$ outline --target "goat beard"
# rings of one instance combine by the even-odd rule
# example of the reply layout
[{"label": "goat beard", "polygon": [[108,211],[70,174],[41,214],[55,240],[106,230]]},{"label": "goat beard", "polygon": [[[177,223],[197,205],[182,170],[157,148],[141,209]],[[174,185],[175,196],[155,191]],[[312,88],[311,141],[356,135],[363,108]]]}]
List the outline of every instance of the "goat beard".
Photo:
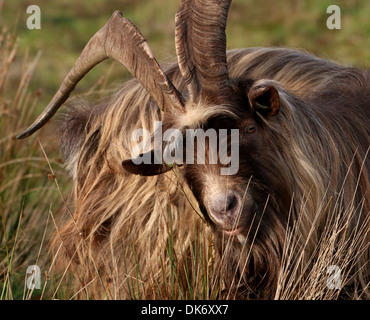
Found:
[{"label": "goat beard", "polygon": [[218,229],[214,229],[216,252],[216,270],[220,271],[219,275],[215,274],[217,279],[218,275],[222,281],[221,298],[236,299],[273,299],[276,292],[281,263],[284,244],[285,228],[274,213],[270,211],[265,213],[260,219],[260,221],[255,220],[249,228],[247,235],[241,234],[234,236],[226,236],[223,231]]}]

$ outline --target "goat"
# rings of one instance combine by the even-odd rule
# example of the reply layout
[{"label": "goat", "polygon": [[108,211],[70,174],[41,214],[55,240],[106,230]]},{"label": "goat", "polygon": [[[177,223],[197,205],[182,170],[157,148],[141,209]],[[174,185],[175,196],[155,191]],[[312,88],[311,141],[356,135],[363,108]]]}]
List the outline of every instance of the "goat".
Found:
[{"label": "goat", "polygon": [[[67,99],[80,79],[92,68],[108,57],[122,64],[134,77],[109,98],[93,107],[88,103],[78,101],[70,105],[60,122],[61,148],[64,154],[67,167],[73,177],[74,215],[58,230],[65,250],[64,265],[72,261],[79,285],[95,297],[130,298],[126,284],[130,277],[140,274],[140,290],[148,297],[156,297],[153,287],[164,287],[170,278],[168,248],[170,241],[183,273],[199,230],[203,230],[202,241],[214,240],[216,265],[222,283],[218,297],[253,298],[269,299],[284,297],[284,289],[293,293],[288,297],[299,298],[298,289],[308,285],[311,270],[318,267],[321,258],[338,265],[344,277],[338,295],[352,298],[368,296],[369,222],[370,200],[369,196],[370,92],[369,72],[336,64],[296,50],[276,48],[252,48],[227,51],[225,29],[231,0],[182,0],[176,16],[175,40],[178,61],[162,69],[154,57],[147,43],[136,27],[119,12],[114,12],[108,23],[93,36],[45,110],[19,138],[25,138],[45,125]],[[154,132],[154,121],[163,121],[163,128],[175,128],[185,135],[187,129],[205,128],[239,130],[239,171],[233,175],[221,175],[219,169],[227,166],[220,163],[136,163],[130,152],[136,146],[130,137],[139,127]],[[146,153],[152,160],[157,150],[153,149]],[[205,145],[206,153],[211,153],[213,146]],[[311,280],[312,287],[324,288]],[[327,245],[328,251],[319,250]]]}]

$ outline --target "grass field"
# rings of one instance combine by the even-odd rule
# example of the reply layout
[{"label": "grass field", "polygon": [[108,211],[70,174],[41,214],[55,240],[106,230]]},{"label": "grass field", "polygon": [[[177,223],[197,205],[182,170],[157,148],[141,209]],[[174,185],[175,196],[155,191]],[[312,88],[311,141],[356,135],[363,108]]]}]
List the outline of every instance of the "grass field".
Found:
[{"label": "grass field", "polygon": [[[172,61],[175,54],[174,35],[174,18],[179,1],[169,0],[113,0],[109,1],[33,0],[0,1],[0,211],[1,215],[0,232],[0,299],[50,299],[54,298],[65,299],[75,296],[64,282],[58,282],[64,276],[54,272],[52,257],[48,251],[48,240],[55,227],[59,212],[68,196],[71,182],[64,169],[53,122],[45,127],[41,133],[21,142],[14,139],[15,135],[31,123],[45,106],[91,36],[107,21],[114,10],[118,9],[138,26],[148,41],[158,61]],[[324,58],[363,68],[369,68],[370,48],[370,2],[366,0],[354,0],[332,1],[324,0],[298,1],[292,0],[279,2],[271,0],[234,0],[230,12],[227,32],[229,49],[256,46],[279,46],[303,49]],[[103,95],[115,86],[129,78],[129,74],[115,63],[107,61],[98,66],[78,85],[75,94],[95,93]],[[42,289],[29,292],[26,288],[26,270],[29,265],[42,265]],[[336,3],[341,9],[341,30],[329,30],[326,26],[326,7]],[[26,26],[28,15],[25,10],[32,4],[40,5],[41,13],[41,30],[29,30]]]}]

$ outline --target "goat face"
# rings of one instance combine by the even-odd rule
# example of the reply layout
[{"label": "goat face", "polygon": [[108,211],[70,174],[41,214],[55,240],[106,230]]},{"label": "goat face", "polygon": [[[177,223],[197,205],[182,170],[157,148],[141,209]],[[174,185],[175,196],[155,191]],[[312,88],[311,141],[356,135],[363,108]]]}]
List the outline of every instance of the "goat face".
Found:
[{"label": "goat face", "polygon": [[[259,222],[256,216],[261,216],[268,197],[270,185],[273,185],[281,190],[287,189],[283,186],[278,185],[282,179],[278,179],[273,183],[275,174],[269,175],[270,170],[264,170],[267,160],[271,162],[268,149],[272,142],[264,129],[262,118],[268,121],[278,114],[280,106],[280,100],[278,92],[273,81],[262,81],[245,80],[234,81],[232,101],[234,106],[226,112],[216,106],[208,106],[213,110],[208,110],[203,106],[192,108],[188,106],[189,113],[188,118],[185,114],[175,115],[163,120],[163,128],[176,128],[182,132],[181,154],[185,156],[176,163],[181,165],[184,176],[199,203],[201,209],[208,222],[216,229],[222,231],[227,235],[242,235],[246,236],[254,221]],[[123,161],[122,165],[127,172],[147,176],[163,173],[174,167],[164,162],[160,164],[140,163],[135,159]],[[197,138],[187,133],[199,130],[205,133],[204,139]],[[156,150],[151,150],[151,159],[155,158]],[[229,162],[221,160],[228,155]],[[208,134],[212,130],[214,136]],[[216,155],[216,160],[210,155]],[[192,153],[189,158],[189,151]]]},{"label": "goat face", "polygon": [[[270,117],[276,115],[279,109],[279,99],[276,89],[271,86],[261,86],[255,85],[251,87],[240,83],[235,93],[239,93],[238,106],[235,111],[237,117],[233,118],[222,116],[216,116],[209,119],[205,125],[205,129],[214,128],[218,133],[222,129],[226,129],[228,133],[228,152],[231,158],[235,156],[230,144],[237,143],[238,152],[236,152],[238,168],[229,174],[222,174],[221,167],[228,166],[219,162],[215,165],[210,164],[202,165],[193,164],[185,165],[185,177],[199,203],[202,210],[210,222],[216,229],[223,230],[225,234],[230,235],[247,234],[254,221],[258,221],[254,215],[261,215],[267,199],[268,191],[264,186],[269,184],[261,172],[261,166],[259,162],[266,158],[262,152],[268,150],[268,137],[264,131],[264,126],[259,115]],[[236,142],[233,138],[229,133],[236,128],[239,136]],[[215,150],[221,159],[220,151],[221,139],[219,139],[219,150]],[[208,148],[217,148],[217,146],[208,144]]]},{"label": "goat face", "polygon": [[[232,129],[237,129],[239,137],[239,154],[242,158],[238,158],[238,171],[233,175],[224,175],[220,173],[221,168],[227,166],[219,162],[216,164],[209,164],[209,157],[205,156],[206,164],[184,164],[184,174],[187,182],[197,199],[203,214],[214,228],[221,230],[230,235],[235,235],[246,231],[247,227],[250,223],[250,218],[256,210],[256,200],[251,195],[251,190],[248,185],[252,174],[252,165],[251,161],[255,154],[254,150],[258,149],[258,145],[263,142],[263,134],[261,125],[253,118],[251,112],[246,110],[240,113],[243,117],[238,122],[234,119],[222,117],[215,117],[210,119],[204,126],[205,130],[214,129],[219,133],[221,129],[226,129],[229,134]],[[212,152],[212,148],[217,149],[217,145],[209,143],[205,145],[206,155]],[[230,151],[230,143],[228,143],[228,153],[233,157]],[[227,140],[231,141],[230,133]],[[196,156],[198,149],[195,150]],[[213,150],[217,153],[218,150]]]}]

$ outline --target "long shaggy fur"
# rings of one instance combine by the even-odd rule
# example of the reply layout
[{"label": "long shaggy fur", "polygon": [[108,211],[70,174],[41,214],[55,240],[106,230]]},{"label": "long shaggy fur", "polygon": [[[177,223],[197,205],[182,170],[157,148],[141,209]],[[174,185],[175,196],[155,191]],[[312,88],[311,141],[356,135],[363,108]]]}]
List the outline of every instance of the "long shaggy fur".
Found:
[{"label": "long shaggy fur", "polygon": [[[214,241],[216,265],[213,282],[221,281],[220,297],[233,298],[299,298],[303,287],[310,283],[312,288],[316,287],[311,271],[318,267],[320,259],[342,266],[348,296],[354,298],[353,292],[360,292],[365,297],[368,284],[370,187],[369,181],[370,93],[370,74],[350,67],[343,67],[301,52],[284,49],[253,48],[228,52],[228,65],[231,79],[236,82],[251,79],[263,81],[273,81],[278,89],[281,101],[280,114],[272,120],[262,118],[268,149],[260,155],[258,166],[262,176],[257,187],[252,180],[248,188],[263,188],[269,196],[261,200],[262,215],[255,216],[247,238],[227,238],[220,232],[212,230],[204,224],[196,209],[196,200],[182,177],[181,167],[153,178],[127,174],[121,166],[122,160],[130,158],[133,145],[131,134],[135,129],[142,128],[153,131],[153,122],[160,119],[159,109],[136,80],[129,81],[110,98],[95,106],[79,102],[71,105],[62,119],[60,127],[62,149],[66,159],[66,165],[73,177],[73,208],[55,236],[54,248],[63,247],[58,257],[61,266],[68,267],[75,273],[75,282],[83,297],[107,298],[156,297],[171,279],[171,260],[168,250],[170,243],[176,255],[179,276],[190,268],[194,243],[201,233],[203,241]],[[188,95],[176,63],[165,68],[166,73],[181,93]],[[179,117],[171,122],[179,126],[198,123],[194,111],[190,120]],[[133,279],[139,282],[136,294],[129,290]],[[329,254],[324,248],[329,242],[332,246]],[[206,121],[207,114],[200,114],[201,122]],[[241,170],[246,159],[240,159]],[[197,188],[190,183],[195,194]],[[327,236],[336,234],[335,240]]]}]

